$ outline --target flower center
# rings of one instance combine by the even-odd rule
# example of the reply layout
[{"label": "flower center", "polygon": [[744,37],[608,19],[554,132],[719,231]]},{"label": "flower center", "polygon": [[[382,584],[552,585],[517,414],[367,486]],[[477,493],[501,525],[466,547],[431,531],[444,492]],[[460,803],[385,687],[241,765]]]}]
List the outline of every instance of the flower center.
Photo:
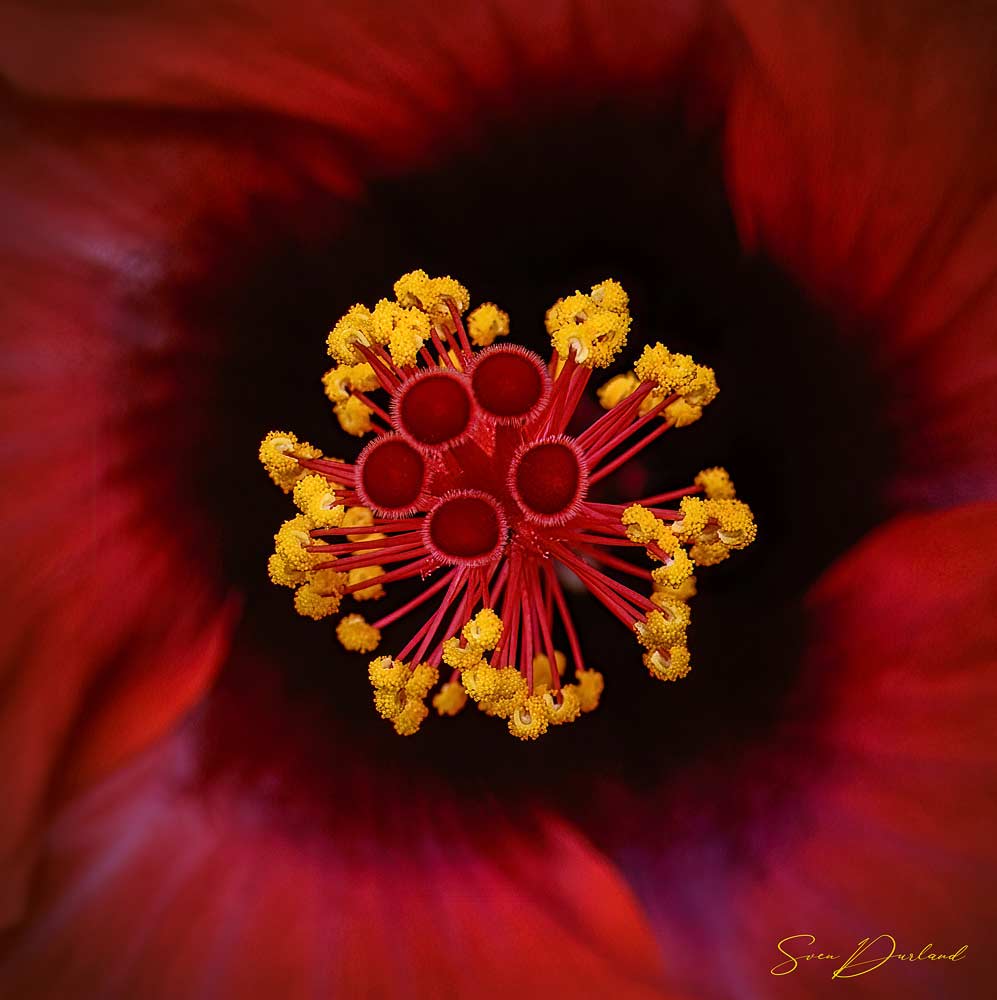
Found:
[{"label": "flower center", "polygon": [[[711,566],[754,540],[754,521],[722,468],[704,469],[691,485],[624,505],[589,501],[589,486],[611,475],[662,433],[694,422],[718,392],[713,371],[658,344],[645,348],[631,373],[616,376],[598,391],[605,413],[575,437],[565,434],[595,368],[612,365],[630,330],[628,298],[616,281],[606,281],[556,302],[545,317],[554,352],[548,364],[522,347],[491,344],[508,331],[508,317],[490,303],[462,318],[470,296],[453,278],[431,278],[419,270],[395,283],[396,301],[381,300],[373,311],[355,305],[328,334],[329,353],[340,363],[323,380],[344,430],[378,435],[353,464],[329,457],[287,432],[273,431],[261,444],[260,457],[275,483],[293,494],[300,513],[281,527],[269,568],[274,583],[295,588],[295,608],[316,620],[338,612],[343,599],[376,600],[392,582],[420,577],[426,584],[421,594],[372,623],[354,612],[341,619],[336,633],[347,650],[371,653],[380,643],[381,630],[433,598],[435,610],[396,656],[378,656],[368,665],[376,709],[404,735],[415,733],[428,710],[423,701],[445,665],[453,671],[433,702],[441,714],[454,715],[470,697],[487,713],[505,718],[512,735],[529,741],[597,706],[603,675],[587,667],[554,564],[578,579],[645,648],[644,663],[653,677],[674,682],[690,672],[685,638],[693,565]],[[561,683],[568,658],[554,647],[556,634],[571,648],[574,681]],[[651,571],[613,553],[644,552],[657,566]],[[628,585],[635,578],[652,586],[648,596]],[[386,409],[369,394],[381,390],[390,396]]]}]

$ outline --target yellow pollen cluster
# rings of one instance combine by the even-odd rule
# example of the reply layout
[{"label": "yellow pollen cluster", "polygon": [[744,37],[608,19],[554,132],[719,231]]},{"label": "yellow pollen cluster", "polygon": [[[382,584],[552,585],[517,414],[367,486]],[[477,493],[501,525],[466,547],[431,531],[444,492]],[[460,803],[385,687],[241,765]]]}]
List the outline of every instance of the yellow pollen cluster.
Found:
[{"label": "yellow pollen cluster", "polygon": [[403,662],[384,655],[370,662],[369,675],[374,691],[374,704],[379,714],[393,723],[396,731],[401,735],[413,735],[429,713],[424,699],[438,680],[438,669],[427,663],[421,663],[411,669]]},{"label": "yellow pollen cluster", "polygon": [[705,406],[712,402],[719,391],[713,369],[696,363],[689,355],[673,353],[660,343],[645,347],[635,366],[636,377],[642,382],[652,382],[656,387],[643,402],[639,412],[644,413],[656,406],[664,399],[674,396],[678,397],[666,406],[662,414],[664,419],[678,427],[686,426],[699,419]]},{"label": "yellow pollen cluster", "polygon": [[708,499],[735,499],[736,492],[732,481],[726,470],[721,467],[712,467],[701,471],[695,478],[694,483],[701,488]]},{"label": "yellow pollen cluster", "polygon": [[[384,572],[383,567],[376,565],[361,567],[356,567],[348,571],[348,585],[352,586],[381,576]],[[377,583],[370,586],[352,592],[354,600],[361,601],[380,599],[385,593],[383,585]]]},{"label": "yellow pollen cluster", "polygon": [[292,432],[272,431],[264,437],[259,450],[259,458],[272,481],[286,493],[291,492],[295,484],[305,471],[298,463],[297,458],[310,459],[319,458],[323,455],[320,450],[299,439]]},{"label": "yellow pollen cluster", "polygon": [[312,474],[301,477],[294,486],[293,497],[295,504],[302,513],[312,521],[315,527],[335,527],[341,525],[345,511],[345,506],[337,504],[335,492],[330,488],[330,484],[324,477]]},{"label": "yellow pollen cluster", "polygon": [[311,569],[315,562],[315,554],[305,549],[314,542],[308,532],[315,526],[311,519],[302,514],[284,522],[274,537],[276,545],[276,554],[281,558],[288,569],[303,571]]},{"label": "yellow pollen cluster", "polygon": [[[537,654],[532,659],[534,688],[538,689],[552,686],[553,678],[550,668],[549,658],[544,654]],[[563,676],[567,663],[567,658],[561,651],[555,650],[555,660],[559,678]]]},{"label": "yellow pollen cluster", "polygon": [[362,615],[353,613],[343,616],[336,628],[337,637],[345,649],[351,652],[367,653],[375,650],[380,643],[381,635],[380,630],[366,621]]},{"label": "yellow pollen cluster", "polygon": [[499,337],[508,335],[510,327],[508,314],[492,303],[483,303],[468,314],[467,321],[467,330],[469,338],[476,347],[485,347],[490,345]]},{"label": "yellow pollen cluster", "polygon": [[703,499],[696,497],[685,497],[680,504],[681,518],[673,523],[672,530],[677,537],[687,544],[691,545],[690,556],[697,565],[714,565],[726,559],[732,550],[743,549],[755,539],[758,532],[749,505],[735,499]]},{"label": "yellow pollen cluster", "polygon": [[579,292],[561,299],[550,308],[546,315],[546,327],[555,350],[564,359],[573,351],[577,362],[588,367],[605,367],[611,364],[626,342],[631,320],[626,293],[616,281],[606,280],[592,287],[590,294]]},{"label": "yellow pollen cluster", "polygon": [[449,302],[453,301],[459,314],[467,312],[470,302],[468,289],[450,276],[431,278],[424,270],[416,270],[402,276],[394,285],[395,296],[401,305],[417,309],[425,313],[437,323],[446,326],[450,324]]},{"label": "yellow pollen cluster", "polygon": [[345,365],[354,365],[364,361],[363,355],[356,351],[355,344],[370,347],[375,341],[373,329],[373,318],[369,309],[361,304],[356,304],[337,322],[327,337],[327,349],[330,356]]},{"label": "yellow pollen cluster", "polygon": [[327,397],[332,403],[337,404],[345,402],[349,398],[351,390],[357,390],[365,393],[377,389],[379,384],[373,369],[369,363],[364,362],[356,364],[342,364],[335,367],[326,372],[322,379],[323,386]]},{"label": "yellow pollen cluster", "polygon": [[447,682],[442,686],[437,694],[432,698],[432,704],[440,716],[454,716],[462,710],[468,699],[467,693],[460,682]]},{"label": "yellow pollen cluster", "polygon": [[640,380],[632,373],[623,373],[612,378],[598,388],[597,395],[600,403],[603,408],[608,410],[612,409],[633,393],[640,386]]},{"label": "yellow pollen cluster", "polygon": [[492,608],[483,608],[462,628],[462,636],[470,643],[478,645],[484,650],[494,649],[501,637],[503,625],[502,621]]},{"label": "yellow pollen cluster", "polygon": [[648,651],[642,659],[652,676],[660,680],[673,681],[684,678],[690,671],[690,655],[688,649],[683,645],[676,645],[665,648],[661,648]]},{"label": "yellow pollen cluster", "polygon": [[600,672],[590,669],[576,671],[575,678],[575,684],[580,701],[581,711],[587,713],[597,708],[604,688],[604,681],[603,676]]}]

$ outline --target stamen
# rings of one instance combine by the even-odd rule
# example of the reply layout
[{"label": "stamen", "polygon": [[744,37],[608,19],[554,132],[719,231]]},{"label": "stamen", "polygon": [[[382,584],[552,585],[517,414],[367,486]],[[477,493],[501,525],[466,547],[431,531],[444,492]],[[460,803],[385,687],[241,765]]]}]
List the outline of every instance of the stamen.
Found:
[{"label": "stamen", "polygon": [[[329,457],[288,431],[272,432],[262,442],[259,457],[274,483],[292,495],[299,512],[278,530],[267,570],[274,584],[292,589],[297,612],[317,620],[339,613],[343,600],[378,600],[394,582],[421,577],[426,583],[415,596],[373,622],[346,608],[336,630],[340,643],[351,653],[373,653],[383,629],[407,619],[428,603],[433,609],[396,656],[377,656],[369,665],[375,708],[403,736],[416,732],[429,712],[426,702],[444,662],[451,672],[431,702],[441,716],[455,715],[472,699],[483,713],[506,720],[510,734],[529,741],[596,708],[603,690],[603,674],[589,668],[557,572],[570,573],[631,632],[652,676],[675,681],[689,673],[687,601],[697,592],[693,567],[713,565],[753,541],[757,528],[724,469],[706,468],[687,486],[624,505],[589,501],[587,492],[669,429],[693,422],[718,392],[712,370],[657,343],[644,349],[633,371],[616,375],[597,391],[605,412],[576,437],[565,435],[595,368],[610,365],[624,345],[631,322],[626,292],[611,280],[558,300],[545,317],[554,351],[549,364],[517,344],[492,345],[509,331],[508,315],[488,302],[463,319],[471,297],[455,279],[413,271],[395,283],[396,300],[381,299],[373,309],[354,305],[329,333],[328,350],[338,364],[324,375],[323,386],[344,431],[375,436],[353,463]],[[615,548],[645,553],[654,569],[633,563]],[[652,585],[647,597],[622,580]],[[567,659],[555,646],[567,639]]]}]

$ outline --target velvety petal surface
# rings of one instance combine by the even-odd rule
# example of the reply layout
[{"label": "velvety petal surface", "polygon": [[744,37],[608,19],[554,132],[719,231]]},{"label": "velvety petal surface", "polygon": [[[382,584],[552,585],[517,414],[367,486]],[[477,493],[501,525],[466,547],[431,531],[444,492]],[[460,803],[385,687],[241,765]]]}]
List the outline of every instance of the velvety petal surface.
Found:
[{"label": "velvety petal surface", "polygon": [[[818,997],[837,995],[982,998],[989,995],[995,969],[990,937],[996,914],[997,865],[991,836],[997,817],[997,746],[992,735],[997,698],[997,507],[986,503],[944,513],[901,517],[874,533],[829,571],[810,597],[813,630],[808,679],[781,732],[718,774],[690,769],[689,780],[657,819],[656,834],[629,833],[609,850],[629,875],[660,934],[666,963],[677,984],[699,998]],[[899,954],[920,953],[925,944],[942,954],[970,946],[963,962],[905,963],[895,960],[851,981],[832,981],[831,975],[865,938],[892,934]],[[823,951],[840,955],[840,962],[811,960],[783,978],[769,972],[787,959],[776,950],[780,939],[813,934],[817,947],[790,943],[795,954]],[[780,798],[780,785],[794,793]]]},{"label": "velvety petal surface", "polygon": [[276,776],[248,793],[231,784],[196,788],[199,727],[197,722],[74,801],[53,827],[30,921],[0,969],[0,995],[121,997],[315,998],[333,996],[397,997],[614,996],[645,1000],[679,995],[665,989],[657,944],[629,888],[611,864],[575,831],[551,815],[507,817],[501,808],[481,809],[472,820],[442,785],[436,798],[414,798],[404,786],[364,772],[363,761],[343,759],[347,785],[365,787],[365,797],[329,831],[280,832],[273,824],[273,803],[282,793]]}]

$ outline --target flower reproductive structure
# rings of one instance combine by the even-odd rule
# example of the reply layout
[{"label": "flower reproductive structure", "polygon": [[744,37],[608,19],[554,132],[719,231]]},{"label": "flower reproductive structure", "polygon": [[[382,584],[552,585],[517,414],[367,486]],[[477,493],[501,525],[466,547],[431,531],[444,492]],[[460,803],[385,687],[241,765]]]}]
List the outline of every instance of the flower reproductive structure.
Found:
[{"label": "flower reproductive structure", "polygon": [[[595,368],[610,366],[625,345],[631,323],[628,296],[612,279],[558,300],[545,315],[553,349],[549,360],[507,340],[509,316],[489,302],[469,312],[469,292],[454,279],[414,271],[396,281],[394,298],[352,307],[328,335],[328,351],[337,363],[322,379],[343,430],[355,436],[374,435],[353,463],[333,458],[287,431],[271,431],[261,443],[259,457],[273,481],[292,497],[299,512],[280,527],[268,570],[273,583],[294,589],[294,606],[301,615],[319,620],[339,613],[348,598],[361,605],[381,599],[391,584],[414,577],[425,584],[417,596],[373,621],[355,610],[341,616],[335,632],[347,651],[370,654],[378,650],[383,629],[404,617],[420,620],[404,648],[369,661],[375,708],[402,735],[414,734],[430,711],[426,700],[444,677],[430,702],[440,715],[456,715],[471,698],[484,713],[504,719],[512,735],[530,740],[597,707],[604,676],[586,664],[563,585],[573,577],[633,634],[652,677],[673,682],[689,674],[689,600],[696,592],[694,568],[716,564],[756,538],[754,519],[723,468],[707,468],[684,488],[622,504],[594,502],[591,489],[667,431],[694,423],[718,392],[714,371],[657,343],[644,347],[632,371],[614,376],[597,390],[604,413],[577,433],[566,433]],[[649,566],[622,557],[643,549]]]}]

